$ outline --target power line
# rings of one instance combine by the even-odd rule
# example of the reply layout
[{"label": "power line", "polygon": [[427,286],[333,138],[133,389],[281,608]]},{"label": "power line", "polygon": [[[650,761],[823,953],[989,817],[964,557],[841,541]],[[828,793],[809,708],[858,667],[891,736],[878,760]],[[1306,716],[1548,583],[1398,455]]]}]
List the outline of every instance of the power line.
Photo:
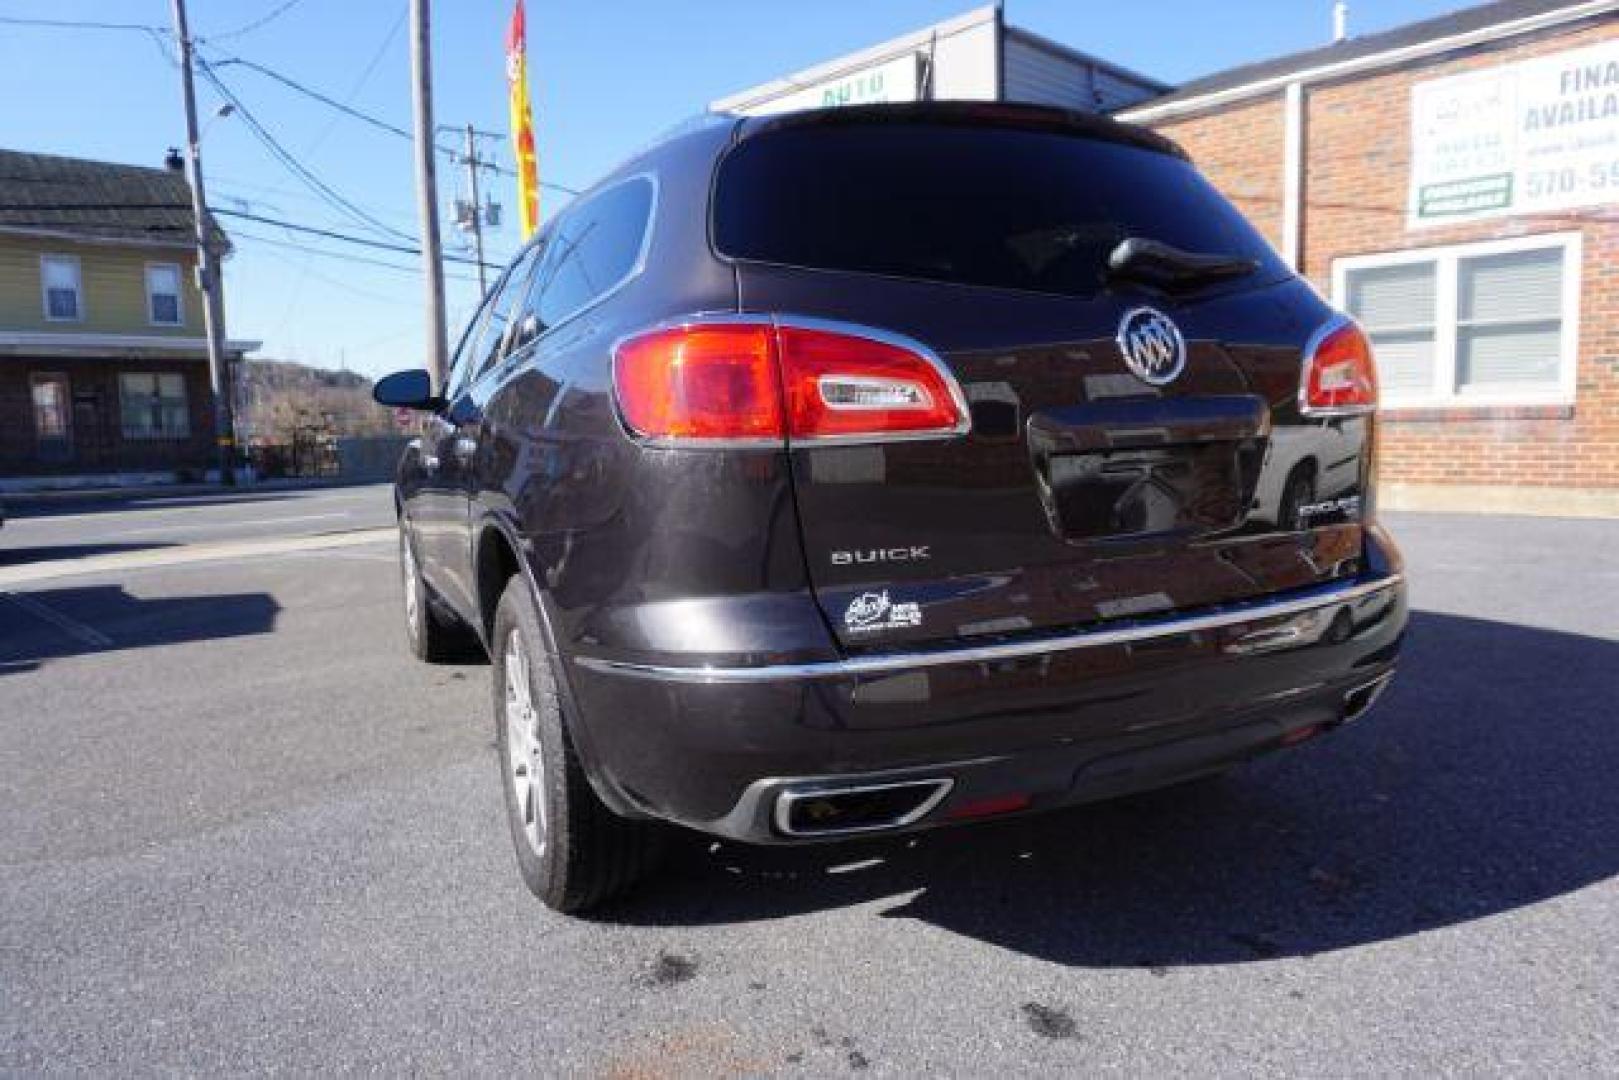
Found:
[{"label": "power line", "polygon": [[[216,69],[234,66],[245,67],[275,81],[283,86],[376,129],[408,141],[415,137],[408,129],[358,109],[310,87],[266,65],[238,56],[225,54],[219,59],[211,61],[209,66]],[[568,195],[579,195],[581,190],[569,186],[542,180],[539,186]],[[501,176],[516,177],[515,170],[490,162],[480,166]],[[457,149],[435,143],[435,150],[453,158],[461,155]]]},{"label": "power line", "polygon": [[211,40],[215,41],[231,39],[250,33],[273,21],[303,0],[284,0],[279,5],[262,17],[232,30],[217,34],[203,36],[199,35],[198,40]]},{"label": "power line", "polygon": [[[242,211],[219,208],[212,208],[211,213],[289,229],[293,231],[359,245],[413,255],[421,255],[420,247],[392,243],[361,237]],[[476,266],[478,260],[454,255],[443,255],[444,261]],[[485,262],[485,268],[501,269],[503,265]]]},{"label": "power line", "polygon": [[[224,87],[210,69],[232,66],[246,67],[349,117],[392,135],[409,140],[413,138],[411,131],[362,111],[311,88],[267,66],[238,56],[223,54],[222,58],[214,61],[197,60],[204,76],[246,116],[246,109]],[[168,28],[145,24],[0,17],[0,24],[76,29],[98,29],[140,31],[152,35],[161,50],[167,40]],[[198,46],[240,36],[267,23],[303,0],[288,0],[261,19],[232,31],[205,37],[200,35],[196,39]],[[572,196],[580,195],[580,189],[543,179],[537,182],[541,188]],[[515,178],[515,170],[490,162],[481,166],[501,176]],[[383,45],[368,66],[366,74],[376,65],[398,28],[398,23],[384,39]],[[435,150],[453,158],[458,155],[457,149],[435,144]],[[385,226],[379,226],[385,231],[399,233]]]},{"label": "power line", "polygon": [[250,130],[273,156],[330,204],[358,222],[384,234],[412,241],[416,237],[384,223],[331,188],[281,145],[257,119],[234,92],[214,73],[210,64],[199,57],[199,70],[226,100],[235,107]]},{"label": "power line", "polygon": [[78,21],[0,16],[0,23],[16,25],[71,29],[132,30],[134,31],[168,33],[168,27],[145,24],[92,21]]},{"label": "power line", "polygon": [[[286,87],[311,98],[356,120],[388,133],[407,139],[414,137],[410,131],[356,109],[325,94],[307,87],[264,65],[239,57],[229,57],[211,62],[212,68],[219,69],[235,66],[244,67],[271,79]],[[450,149],[440,146],[441,152],[454,153]]]},{"label": "power line", "polygon": [[168,49],[171,34],[167,27],[148,24],[97,21],[77,21],[5,16],[0,16],[0,24],[52,29],[95,30],[116,30],[141,32],[150,40],[167,62],[174,66],[179,65]]},{"label": "power line", "polygon": [[[344,106],[350,106],[368,82],[402,28],[409,13],[408,5],[400,4],[397,16],[368,62],[350,88],[343,101]],[[305,148],[305,154],[312,154],[329,136],[340,120],[340,116],[332,116],[322,130]]]},{"label": "power line", "polygon": [[[410,274],[420,274],[419,266],[407,266],[351,253],[331,250],[289,240],[280,239],[236,229],[232,234],[247,240],[314,256],[320,256],[336,260],[394,270]],[[365,292],[342,282],[341,286],[359,294],[392,301],[398,299]],[[475,284],[475,280],[467,275],[450,274],[446,276],[455,280]]]}]

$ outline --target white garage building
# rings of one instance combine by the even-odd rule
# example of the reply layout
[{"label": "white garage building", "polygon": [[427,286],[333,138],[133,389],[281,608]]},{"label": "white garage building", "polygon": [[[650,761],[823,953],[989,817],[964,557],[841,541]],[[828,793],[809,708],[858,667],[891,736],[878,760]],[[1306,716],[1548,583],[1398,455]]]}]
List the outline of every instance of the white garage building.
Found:
[{"label": "white garage building", "polygon": [[826,106],[898,102],[935,99],[1033,102],[1109,113],[1168,92],[1168,85],[1006,23],[1000,6],[987,5],[945,21],[712,102],[713,111],[760,115]]}]

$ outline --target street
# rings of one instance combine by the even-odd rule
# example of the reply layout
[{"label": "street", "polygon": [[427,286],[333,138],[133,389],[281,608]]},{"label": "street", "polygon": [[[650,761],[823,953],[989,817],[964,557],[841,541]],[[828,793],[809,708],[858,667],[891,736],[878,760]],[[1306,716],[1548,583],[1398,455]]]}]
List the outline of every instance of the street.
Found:
[{"label": "street", "polygon": [[590,920],[553,915],[521,887],[501,810],[486,666],[420,666],[405,651],[388,488],[375,487],[82,506],[0,528],[0,751],[0,1070],[10,1073],[489,1072],[627,1077],[789,1074],[1586,1074],[1619,1072],[1619,604],[1619,525],[1612,521],[1389,514],[1410,564],[1415,614],[1400,678],[1367,720],[1211,783],[1043,817],[842,847],[760,851],[692,840],[641,890]]},{"label": "street", "polygon": [[45,501],[40,497],[9,497],[7,503],[13,522],[0,530],[0,566],[18,560],[25,549],[31,561],[225,540],[310,535],[392,525],[394,521],[389,484],[352,487],[261,489],[246,488],[221,494],[176,496],[157,491],[125,495],[99,503],[76,500]]}]

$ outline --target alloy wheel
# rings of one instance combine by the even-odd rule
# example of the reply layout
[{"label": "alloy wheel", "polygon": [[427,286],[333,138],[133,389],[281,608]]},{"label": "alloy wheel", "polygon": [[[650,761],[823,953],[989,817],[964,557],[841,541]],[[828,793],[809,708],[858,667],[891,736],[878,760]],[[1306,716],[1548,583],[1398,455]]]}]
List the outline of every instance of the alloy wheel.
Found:
[{"label": "alloy wheel", "polygon": [[413,630],[417,624],[417,619],[420,602],[420,583],[415,558],[408,539],[401,532],[401,556],[405,612],[407,623]]},{"label": "alloy wheel", "polygon": [[507,638],[504,657],[505,684],[504,707],[505,712],[507,773],[523,832],[530,849],[537,855],[543,853],[546,833],[546,811],[544,758],[538,730],[538,711],[535,706],[530,668],[520,632],[514,627]]}]

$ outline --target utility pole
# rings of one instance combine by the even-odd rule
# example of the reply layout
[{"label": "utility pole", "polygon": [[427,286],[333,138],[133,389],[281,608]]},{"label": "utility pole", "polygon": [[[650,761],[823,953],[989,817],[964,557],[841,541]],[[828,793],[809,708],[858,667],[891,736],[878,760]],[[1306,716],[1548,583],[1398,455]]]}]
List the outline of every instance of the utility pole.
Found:
[{"label": "utility pole", "polygon": [[188,165],[197,253],[197,278],[204,297],[204,318],[209,364],[214,424],[220,482],[226,486],[234,485],[236,457],[232,402],[232,379],[226,352],[220,259],[212,242],[204,183],[193,76],[193,49],[188,27],[185,0],[173,0],[175,30],[181,57],[182,86],[187,129]]},{"label": "utility pole", "polygon": [[478,175],[479,165],[476,142],[477,131],[469,122],[465,128],[466,150],[465,154],[472,211],[471,219],[480,296],[487,293],[483,238],[483,212],[479,196]]},{"label": "utility pole", "polygon": [[483,230],[485,226],[498,227],[499,204],[482,205],[481,201],[478,174],[480,169],[494,169],[495,165],[479,157],[477,140],[481,138],[492,139],[504,138],[500,133],[478,130],[470,123],[459,129],[449,126],[442,127],[438,130],[444,132],[460,131],[465,141],[465,149],[460,160],[466,166],[470,200],[465,202],[458,199],[455,206],[456,225],[472,233],[476,259],[480,295],[487,292],[486,271],[484,261]]},{"label": "utility pole", "polygon": [[444,286],[438,216],[433,111],[431,92],[430,0],[410,0],[411,46],[416,183],[423,269],[425,277],[427,312],[427,360],[435,392],[445,392],[447,351]]}]

